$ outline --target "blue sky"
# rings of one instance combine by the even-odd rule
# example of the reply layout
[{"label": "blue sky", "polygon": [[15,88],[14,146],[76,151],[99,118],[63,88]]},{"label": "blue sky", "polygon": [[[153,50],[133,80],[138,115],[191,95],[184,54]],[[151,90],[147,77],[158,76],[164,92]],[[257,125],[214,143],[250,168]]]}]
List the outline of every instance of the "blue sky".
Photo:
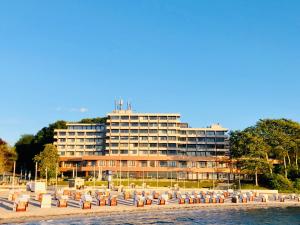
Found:
[{"label": "blue sky", "polygon": [[192,127],[205,126],[218,122],[231,129],[242,129],[253,124],[260,118],[279,118],[284,117],[300,121],[300,2],[275,0],[197,1],[154,0],[150,1],[133,0],[105,1],[8,1],[0,1],[0,78],[1,82],[0,137],[12,144],[23,134],[35,133],[43,127],[59,119],[74,121],[87,117],[103,116],[114,108],[114,99],[121,97],[132,102],[134,110],[138,112],[178,112],[182,114],[182,120],[190,123]]}]

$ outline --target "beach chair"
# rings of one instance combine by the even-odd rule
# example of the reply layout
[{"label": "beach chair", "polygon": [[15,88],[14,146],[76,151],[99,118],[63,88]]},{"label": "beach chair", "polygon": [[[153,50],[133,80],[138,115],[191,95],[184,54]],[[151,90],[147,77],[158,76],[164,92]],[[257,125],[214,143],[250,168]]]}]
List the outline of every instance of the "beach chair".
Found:
[{"label": "beach chair", "polygon": [[214,194],[213,194],[210,199],[210,203],[217,203],[217,196]]},{"label": "beach chair", "polygon": [[117,196],[115,195],[110,196],[112,195],[110,195],[108,199],[108,205],[111,206],[117,206]]},{"label": "beach chair", "polygon": [[210,200],[211,196],[207,194],[204,196],[204,203],[208,204],[209,202],[210,204]]},{"label": "beach chair", "polygon": [[162,195],[158,197],[158,205],[165,205],[166,204],[168,199],[168,195],[166,194],[162,194]]},{"label": "beach chair", "polygon": [[279,201],[281,202],[285,202],[285,196],[283,195],[281,196],[279,196]]},{"label": "beach chair", "polygon": [[233,196],[231,200],[233,204],[234,203],[238,203],[238,196]]},{"label": "beach chair", "polygon": [[145,197],[144,197],[141,195],[137,195],[135,198],[135,206],[140,207],[144,207],[145,203]]},{"label": "beach chair", "polygon": [[261,202],[267,202],[268,200],[268,196],[269,195],[265,194],[261,196]]},{"label": "beach chair", "polygon": [[185,204],[186,195],[180,195],[182,194],[178,195],[180,194],[177,195],[178,203],[181,204]]},{"label": "beach chair", "polygon": [[132,197],[130,191],[127,190],[123,192],[123,196],[124,200],[127,200],[131,198]]},{"label": "beach chair", "polygon": [[61,208],[69,206],[68,205],[68,200],[69,196],[67,195],[60,195],[62,196],[58,196],[57,199],[57,207]]},{"label": "beach chair", "polygon": [[153,199],[158,199],[160,195],[160,193],[156,191],[153,191]]},{"label": "beach chair", "polygon": [[153,201],[153,197],[149,194],[150,195],[146,195],[145,198],[145,205],[151,205]]},{"label": "beach chair", "polygon": [[73,199],[76,201],[80,201],[82,196],[82,192],[76,191],[72,193]]},{"label": "beach chair", "polygon": [[224,203],[225,201],[225,196],[223,195],[219,195],[218,198],[218,203]]},{"label": "beach chair", "polygon": [[241,194],[240,197],[240,201],[243,203],[247,203],[247,199],[248,201],[247,196],[246,194]]},{"label": "beach chair", "polygon": [[23,197],[18,197],[18,198],[14,200],[13,209],[13,211],[18,212],[23,212],[27,210],[28,204],[28,199]]},{"label": "beach chair", "polygon": [[40,204],[40,208],[51,208],[51,205],[52,199],[50,194],[42,194],[41,197]]},{"label": "beach chair", "polygon": [[92,205],[92,196],[90,195],[85,194],[83,195],[82,195],[80,200],[79,205],[81,209],[91,209]]}]

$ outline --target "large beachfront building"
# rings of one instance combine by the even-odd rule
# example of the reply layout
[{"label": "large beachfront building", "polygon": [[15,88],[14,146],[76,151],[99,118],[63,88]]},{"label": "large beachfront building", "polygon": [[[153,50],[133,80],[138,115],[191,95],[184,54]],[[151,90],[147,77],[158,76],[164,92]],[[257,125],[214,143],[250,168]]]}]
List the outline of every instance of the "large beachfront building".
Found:
[{"label": "large beachfront building", "polygon": [[71,176],[74,172],[74,170],[82,176],[97,175],[101,176],[103,171],[110,170],[119,177],[152,178],[203,179],[228,179],[230,172],[228,138],[227,133],[228,129],[221,127],[218,123],[205,128],[192,128],[186,123],[180,122],[180,114],[174,113],[137,113],[130,110],[124,110],[120,107],[107,115],[107,119],[105,124],[94,124],[72,123],[67,123],[67,129],[59,129],[55,130],[55,144],[57,146],[60,157],[60,171],[65,175]]}]

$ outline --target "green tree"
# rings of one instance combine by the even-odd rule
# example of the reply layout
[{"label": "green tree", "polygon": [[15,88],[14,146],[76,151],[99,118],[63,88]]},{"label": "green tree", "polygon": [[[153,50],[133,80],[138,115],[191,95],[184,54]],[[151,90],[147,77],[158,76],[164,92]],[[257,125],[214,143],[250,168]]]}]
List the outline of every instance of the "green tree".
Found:
[{"label": "green tree", "polygon": [[13,166],[13,162],[17,159],[17,155],[14,148],[9,146],[7,143],[0,138],[0,173],[6,172],[7,171],[11,171]]},{"label": "green tree", "polygon": [[94,118],[86,118],[79,121],[81,123],[106,123],[107,117],[98,117]]},{"label": "green tree", "polygon": [[40,172],[40,176],[45,177],[46,177],[46,170],[47,172],[47,176],[49,179],[55,177],[57,168],[57,165],[59,161],[59,157],[56,146],[52,144],[47,144],[44,146],[44,150],[34,157],[34,161],[38,163],[38,165]]},{"label": "green tree", "polygon": [[34,156],[39,154],[44,148],[45,143],[46,144],[52,144],[54,141],[54,129],[65,129],[67,128],[66,123],[65,121],[60,120],[48,125],[48,127],[45,127],[38,131],[36,135],[25,135],[21,136],[21,137],[15,145],[17,152],[21,154],[17,163],[17,170],[20,171],[22,167],[23,168],[32,172],[34,171],[35,166],[34,159],[33,161]]}]

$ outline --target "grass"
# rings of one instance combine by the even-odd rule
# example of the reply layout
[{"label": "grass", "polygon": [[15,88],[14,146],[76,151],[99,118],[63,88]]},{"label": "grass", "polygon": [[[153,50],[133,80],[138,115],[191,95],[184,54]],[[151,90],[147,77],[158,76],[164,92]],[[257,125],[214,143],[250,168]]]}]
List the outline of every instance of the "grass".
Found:
[{"label": "grass", "polygon": [[[211,181],[198,181],[200,182],[194,181],[186,181],[178,180],[180,181],[173,180],[171,183],[171,180],[165,179],[167,180],[160,179],[157,183],[156,179],[145,179],[144,182],[150,187],[170,187],[175,185],[173,184],[178,184],[179,187],[184,188],[212,188],[213,186],[213,182]],[[138,186],[142,186],[143,180],[141,179],[130,179],[128,183],[128,179],[122,179],[121,181],[121,185],[126,186],[133,184]],[[94,186],[107,186],[107,181],[96,181]],[[94,185],[94,181],[85,181],[85,186],[92,186]],[[58,185],[68,185],[68,181],[58,181]],[[113,180],[113,184],[117,186],[120,184],[119,179]],[[217,184],[217,182],[215,182],[215,187]]]}]

